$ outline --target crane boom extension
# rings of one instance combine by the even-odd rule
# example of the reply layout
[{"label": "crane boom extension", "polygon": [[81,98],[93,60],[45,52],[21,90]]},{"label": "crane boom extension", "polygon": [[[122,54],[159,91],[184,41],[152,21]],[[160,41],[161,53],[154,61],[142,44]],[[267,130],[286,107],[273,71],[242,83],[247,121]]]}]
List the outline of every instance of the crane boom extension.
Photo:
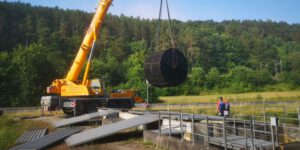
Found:
[{"label": "crane boom extension", "polygon": [[101,84],[99,80],[94,82],[91,80],[87,80],[88,72],[90,65],[90,57],[87,64],[83,79],[80,84],[78,78],[81,72],[87,57],[94,45],[100,29],[103,23],[108,10],[113,0],[101,0],[97,8],[96,12],[88,29],[74,61],[65,79],[57,79],[53,81],[51,85],[47,89],[47,93],[50,94],[56,94],[56,95],[69,97],[74,96],[87,96],[100,95],[104,95],[104,89],[100,88],[97,90],[92,90],[90,87],[91,84],[95,85],[95,84],[100,85],[97,87],[101,87]]}]

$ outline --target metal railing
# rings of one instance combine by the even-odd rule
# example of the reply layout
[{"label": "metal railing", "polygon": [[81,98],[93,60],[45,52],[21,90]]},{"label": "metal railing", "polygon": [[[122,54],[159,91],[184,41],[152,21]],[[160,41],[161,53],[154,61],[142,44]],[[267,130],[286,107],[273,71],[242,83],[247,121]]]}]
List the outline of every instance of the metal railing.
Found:
[{"label": "metal railing", "polygon": [[[286,122],[282,122],[275,126],[270,125],[270,116],[249,116],[243,115],[230,117],[208,116],[199,115],[195,114],[191,114],[171,112],[165,112],[158,111],[159,120],[163,120],[159,125],[159,134],[167,134],[162,131],[168,130],[167,135],[172,136],[172,134],[179,134],[174,131],[179,131],[180,136],[182,141],[185,139],[183,134],[187,133],[191,135],[189,141],[195,143],[203,144],[209,147],[210,145],[221,146],[225,149],[255,149],[272,148],[274,149],[280,145],[285,144],[288,140],[293,138],[297,141],[300,141],[300,134],[300,129],[299,125],[289,124]],[[299,119],[285,117],[284,120],[290,119],[300,121]],[[264,118],[265,120],[261,119]]]}]

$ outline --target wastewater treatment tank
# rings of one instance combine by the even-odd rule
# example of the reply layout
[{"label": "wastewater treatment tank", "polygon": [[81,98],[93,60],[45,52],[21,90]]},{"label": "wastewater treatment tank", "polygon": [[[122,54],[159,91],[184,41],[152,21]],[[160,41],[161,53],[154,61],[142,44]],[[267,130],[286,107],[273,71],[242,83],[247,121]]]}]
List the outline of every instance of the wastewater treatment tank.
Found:
[{"label": "wastewater treatment tank", "polygon": [[144,67],[144,72],[146,79],[152,86],[161,87],[174,87],[179,85],[184,82],[187,76],[188,70],[188,66],[187,61],[185,57],[181,51],[175,48],[171,48],[166,50],[158,52],[154,52],[148,56],[145,60]]}]

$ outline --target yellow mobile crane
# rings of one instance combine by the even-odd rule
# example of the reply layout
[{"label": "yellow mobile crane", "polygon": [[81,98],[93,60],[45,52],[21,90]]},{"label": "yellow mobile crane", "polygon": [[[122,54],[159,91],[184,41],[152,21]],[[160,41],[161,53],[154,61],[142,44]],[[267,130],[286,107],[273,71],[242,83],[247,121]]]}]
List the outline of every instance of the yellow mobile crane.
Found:
[{"label": "yellow mobile crane", "polygon": [[[108,10],[113,0],[102,0],[98,5],[96,12],[86,34],[77,54],[75,59],[65,79],[55,79],[49,87],[47,87],[47,93],[50,96],[43,96],[41,100],[41,104],[45,109],[50,110],[56,109],[58,107],[63,109],[64,113],[69,114],[74,114],[79,115],[85,112],[96,111],[98,106],[105,104],[111,108],[120,108],[131,109],[134,105],[135,102],[144,102],[136,90],[119,90],[114,92],[110,92],[107,97],[107,95],[105,92],[105,88],[104,84],[101,80],[97,79],[89,80],[88,77],[89,70],[91,63],[91,59],[98,34]],[[82,81],[79,81],[78,78],[83,68],[85,62],[88,55],[89,55],[87,62],[86,67]]]}]

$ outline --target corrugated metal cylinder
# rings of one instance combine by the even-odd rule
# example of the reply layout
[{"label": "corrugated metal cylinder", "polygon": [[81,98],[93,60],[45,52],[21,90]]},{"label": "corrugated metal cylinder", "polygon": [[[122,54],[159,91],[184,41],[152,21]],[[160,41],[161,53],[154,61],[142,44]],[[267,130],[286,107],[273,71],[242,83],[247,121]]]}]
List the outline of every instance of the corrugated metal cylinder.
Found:
[{"label": "corrugated metal cylinder", "polygon": [[172,87],[177,86],[185,81],[186,77],[187,77],[188,69],[187,61],[185,57],[182,52],[175,48],[171,48],[164,51],[159,52],[155,52],[151,54],[146,58],[144,66],[144,73],[147,80],[152,86],[161,87]]}]

